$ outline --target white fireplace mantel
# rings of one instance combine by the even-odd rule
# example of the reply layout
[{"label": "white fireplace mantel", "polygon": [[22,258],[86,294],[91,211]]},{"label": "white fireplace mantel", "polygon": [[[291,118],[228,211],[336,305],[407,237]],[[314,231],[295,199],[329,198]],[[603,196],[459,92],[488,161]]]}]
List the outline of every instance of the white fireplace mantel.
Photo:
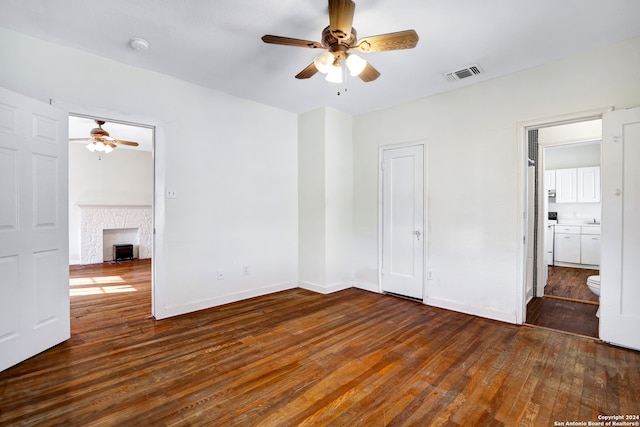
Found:
[{"label": "white fireplace mantel", "polygon": [[150,205],[115,205],[93,204],[76,204],[80,209],[80,237],[81,241],[80,254],[80,264],[92,264],[104,262],[103,247],[103,233],[105,229],[128,229],[133,228],[138,229],[138,253],[140,259],[150,258],[152,245],[152,210]]}]

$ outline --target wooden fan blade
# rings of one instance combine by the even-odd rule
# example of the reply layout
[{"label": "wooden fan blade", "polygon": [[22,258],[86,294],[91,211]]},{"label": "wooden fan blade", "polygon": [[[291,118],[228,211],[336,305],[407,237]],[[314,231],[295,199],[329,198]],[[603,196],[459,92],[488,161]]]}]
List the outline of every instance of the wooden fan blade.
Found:
[{"label": "wooden fan blade", "polygon": [[115,139],[110,142],[112,142],[116,144],[132,146],[138,146],[140,145],[136,142],[127,141]]},{"label": "wooden fan blade", "polygon": [[273,44],[284,45],[289,46],[311,48],[322,48],[321,43],[312,41],[297,39],[286,37],[270,35],[266,35],[262,37],[263,42]]},{"label": "wooden fan blade", "polygon": [[318,72],[317,68],[314,63],[312,63],[304,69],[295,76],[295,78],[300,79],[307,79],[313,76],[314,75]]},{"label": "wooden fan blade", "polygon": [[358,76],[359,78],[365,82],[369,82],[375,80],[380,76],[380,72],[368,63],[364,69]]},{"label": "wooden fan blade", "polygon": [[414,48],[417,44],[419,38],[415,30],[407,30],[403,31],[367,37],[360,39],[356,48],[364,53],[385,51]]},{"label": "wooden fan blade", "polygon": [[329,0],[329,5],[330,31],[338,39],[351,37],[352,25],[355,8],[355,3],[351,0]]}]

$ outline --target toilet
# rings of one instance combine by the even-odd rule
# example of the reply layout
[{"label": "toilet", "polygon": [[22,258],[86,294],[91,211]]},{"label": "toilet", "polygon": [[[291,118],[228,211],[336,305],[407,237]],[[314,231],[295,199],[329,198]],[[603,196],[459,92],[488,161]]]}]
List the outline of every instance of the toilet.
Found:
[{"label": "toilet", "polygon": [[[599,274],[594,276],[589,276],[587,280],[587,285],[592,292],[599,297],[600,295],[600,278]],[[596,312],[596,316],[599,317],[600,310],[600,306]]]}]

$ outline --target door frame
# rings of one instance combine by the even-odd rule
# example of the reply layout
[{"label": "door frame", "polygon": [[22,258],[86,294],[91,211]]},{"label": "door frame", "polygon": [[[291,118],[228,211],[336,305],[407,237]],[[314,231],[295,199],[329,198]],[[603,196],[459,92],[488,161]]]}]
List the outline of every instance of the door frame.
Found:
[{"label": "door frame", "polygon": [[[526,320],[526,293],[527,279],[526,272],[527,266],[528,240],[533,237],[528,235],[528,193],[529,193],[527,172],[528,164],[528,134],[529,130],[599,119],[608,111],[612,111],[614,107],[603,107],[601,108],[520,122],[517,124],[518,134],[518,149],[520,161],[518,170],[519,178],[518,211],[522,213],[518,217],[518,229],[523,233],[517,235],[518,255],[519,262],[517,268],[517,275],[519,279],[516,283],[516,324],[524,324]],[[544,259],[545,232],[538,226],[538,259]],[[538,288],[534,282],[534,296]]]},{"label": "door frame", "polygon": [[378,174],[378,274],[378,293],[383,293],[382,284],[383,241],[383,188],[384,184],[382,170],[382,166],[384,151],[394,149],[415,146],[422,146],[423,154],[423,191],[424,195],[423,200],[423,237],[422,242],[423,250],[422,293],[423,295],[422,302],[426,304],[428,294],[427,277],[427,243],[429,232],[427,227],[428,221],[428,185],[427,144],[425,140],[418,140],[410,142],[386,144],[378,147],[378,162],[377,166]]},{"label": "door frame", "polygon": [[[166,275],[164,265],[165,252],[163,242],[165,223],[165,179],[166,173],[164,148],[165,132],[162,123],[159,119],[151,117],[119,111],[108,110],[97,107],[90,107],[82,105],[72,104],[51,100],[51,103],[60,105],[70,115],[92,119],[101,118],[111,122],[149,128],[153,130],[152,155],[153,186],[152,209],[152,263],[151,286],[151,316],[155,317],[163,311],[158,306],[157,292],[166,281]],[[64,190],[68,192],[68,188]]]}]

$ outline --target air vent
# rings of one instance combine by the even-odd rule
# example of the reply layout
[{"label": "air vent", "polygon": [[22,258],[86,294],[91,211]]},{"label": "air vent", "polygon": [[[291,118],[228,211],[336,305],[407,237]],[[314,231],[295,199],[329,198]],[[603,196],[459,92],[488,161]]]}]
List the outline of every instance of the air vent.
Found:
[{"label": "air vent", "polygon": [[456,82],[456,81],[475,76],[482,73],[482,70],[479,65],[475,64],[461,69],[445,73],[444,75],[447,80],[451,82]]}]

